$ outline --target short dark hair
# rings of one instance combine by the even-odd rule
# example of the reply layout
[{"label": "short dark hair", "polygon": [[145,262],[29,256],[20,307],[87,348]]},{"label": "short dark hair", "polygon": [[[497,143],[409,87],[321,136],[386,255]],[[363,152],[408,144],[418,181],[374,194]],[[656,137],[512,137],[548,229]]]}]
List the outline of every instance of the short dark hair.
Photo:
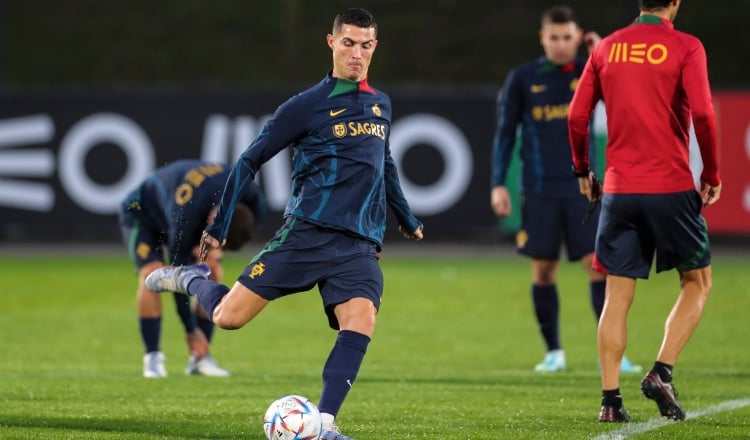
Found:
[{"label": "short dark hair", "polygon": [[671,4],[672,0],[639,0],[639,6],[640,10],[648,11],[658,9],[666,8]]},{"label": "short dark hair", "polygon": [[360,8],[350,8],[337,15],[334,20],[333,27],[333,35],[341,30],[342,25],[347,24],[353,25],[362,28],[374,28],[377,35],[377,24],[373,15],[368,10]]},{"label": "short dark hair", "polygon": [[567,6],[556,6],[543,11],[541,22],[542,26],[548,23],[563,24],[573,22],[577,25],[579,25],[578,19],[572,9]]},{"label": "short dark hair", "polygon": [[251,240],[254,231],[255,223],[255,217],[251,209],[243,203],[238,203],[234,210],[225,243],[224,248],[231,251],[238,250],[247,242]]}]

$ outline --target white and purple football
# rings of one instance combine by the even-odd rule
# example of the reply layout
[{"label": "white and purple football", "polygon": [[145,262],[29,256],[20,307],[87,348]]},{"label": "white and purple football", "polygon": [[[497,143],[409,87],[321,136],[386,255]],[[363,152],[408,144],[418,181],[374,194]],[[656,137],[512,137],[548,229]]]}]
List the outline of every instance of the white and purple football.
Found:
[{"label": "white and purple football", "polygon": [[322,430],[322,418],[317,406],[305,397],[298,395],[287,395],[276,400],[269,407],[264,416],[264,431],[268,440],[318,440]]}]

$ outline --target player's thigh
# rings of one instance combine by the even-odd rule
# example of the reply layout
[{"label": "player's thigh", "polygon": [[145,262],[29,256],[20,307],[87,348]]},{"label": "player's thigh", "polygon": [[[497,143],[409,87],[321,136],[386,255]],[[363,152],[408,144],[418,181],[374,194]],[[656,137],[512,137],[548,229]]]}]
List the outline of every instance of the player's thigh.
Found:
[{"label": "player's thigh", "polygon": [[224,329],[237,329],[243,326],[261,312],[269,302],[269,301],[237,281],[229,291],[221,300],[214,310],[212,318],[215,324]]},{"label": "player's thigh", "polygon": [[516,236],[516,244],[519,253],[534,258],[541,259],[558,260],[562,238],[561,231],[561,225],[563,221],[561,214],[561,203],[559,198],[551,197],[545,197],[535,194],[524,194],[521,229]]},{"label": "player's thigh", "polygon": [[[355,325],[364,327],[358,331],[367,333],[366,328],[371,333],[374,326],[375,314],[380,307],[383,290],[383,274],[377,259],[375,245],[367,240],[345,237],[343,241],[351,241],[355,242],[349,250],[351,256],[340,258],[332,265],[326,278],[319,283],[320,292],[324,307],[329,320],[329,326],[334,329],[341,329],[339,318],[351,330],[351,322],[356,321]],[[349,301],[356,298],[362,298],[371,303],[357,302],[362,307],[349,307]],[[343,311],[338,309],[344,307]]]},{"label": "player's thigh", "polygon": [[649,229],[642,222],[643,213],[637,199],[638,195],[628,194],[608,194],[603,195],[597,230],[595,249],[598,264],[604,267],[609,274],[623,277],[636,278],[648,278],[654,253],[654,240]]},{"label": "player's thigh", "polygon": [[313,225],[290,217],[265,246],[249,263],[238,278],[238,282],[267,300],[271,301],[283,296],[312,289],[324,276],[327,264],[326,258],[323,252],[328,246],[328,238]]},{"label": "player's thigh", "polygon": [[702,202],[698,192],[693,190],[684,192],[665,194],[657,194],[644,196],[646,206],[651,215],[647,218],[655,236],[656,252],[656,268],[658,272],[675,268],[682,272],[705,267],[711,264],[711,253],[709,243],[707,226],[705,220],[701,214]]},{"label": "player's thigh", "polygon": [[599,214],[599,209],[588,212],[591,205],[585,197],[579,194],[567,196],[566,200],[561,207],[563,220],[562,230],[569,261],[577,261],[594,252],[595,243]]}]

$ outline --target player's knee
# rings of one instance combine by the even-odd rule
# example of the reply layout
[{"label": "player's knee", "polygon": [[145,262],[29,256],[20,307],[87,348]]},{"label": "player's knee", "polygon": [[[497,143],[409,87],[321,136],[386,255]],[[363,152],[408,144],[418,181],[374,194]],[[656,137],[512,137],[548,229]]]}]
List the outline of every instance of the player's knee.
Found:
[{"label": "player's knee", "polygon": [[213,313],[213,323],[220,328],[227,330],[231,330],[238,329],[245,325],[248,321],[246,317],[239,313],[233,312],[231,310],[218,306]]},{"label": "player's knee", "polygon": [[376,314],[374,310],[370,313],[367,313],[361,316],[358,316],[355,322],[360,329],[364,332],[368,334],[373,334],[376,323]]},{"label": "player's knee", "polygon": [[681,284],[684,290],[687,287],[691,287],[702,295],[706,297],[709,295],[712,289],[712,279],[710,266],[707,267],[684,272],[680,272]]},{"label": "player's knee", "polygon": [[233,330],[241,328],[243,324],[238,320],[231,317],[227,317],[226,314],[218,314],[218,317],[215,313],[213,322],[217,326],[225,330]]},{"label": "player's knee", "polygon": [[556,279],[555,272],[551,270],[541,270],[543,271],[538,271],[533,274],[533,284],[540,286],[548,286],[556,283]]},{"label": "player's knee", "polygon": [[363,313],[361,314],[351,315],[340,320],[341,330],[351,330],[363,333],[370,333],[374,330],[376,322],[376,318],[374,313]]},{"label": "player's knee", "polygon": [[534,259],[532,262],[532,272],[533,284],[541,286],[546,286],[554,284],[556,280],[557,261],[551,260]]},{"label": "player's knee", "polygon": [[335,311],[339,325],[341,330],[349,330],[364,334],[369,336],[373,334],[376,323],[376,318],[377,310],[374,304],[366,300],[355,299],[336,307]]},{"label": "player's knee", "polygon": [[375,325],[376,321],[374,317],[366,316],[368,317],[359,317],[352,319],[340,324],[340,330],[347,330],[352,331],[371,337],[374,333]]}]

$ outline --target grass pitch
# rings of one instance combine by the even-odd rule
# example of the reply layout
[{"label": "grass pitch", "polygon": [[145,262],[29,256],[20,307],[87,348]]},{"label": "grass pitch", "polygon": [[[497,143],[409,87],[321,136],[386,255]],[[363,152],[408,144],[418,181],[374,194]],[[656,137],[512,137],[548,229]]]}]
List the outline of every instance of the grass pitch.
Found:
[{"label": "grass pitch", "polygon": [[[385,252],[382,261],[386,289],[376,333],[357,381],[337,419],[344,433],[359,440],[406,439],[591,439],[638,438],[738,439],[750,437],[750,355],[747,341],[750,275],[747,259],[714,256],[714,289],[702,322],[675,369],[675,382],[690,420],[660,426],[656,406],[638,393],[641,376],[624,376],[621,385],[625,404],[635,423],[627,426],[597,423],[600,389],[597,363],[595,327],[583,272],[578,264],[561,264],[559,276],[562,337],[570,371],[542,376],[531,371],[545,352],[532,315],[529,290],[530,267],[522,257],[396,257]],[[238,331],[216,330],[212,353],[233,375],[229,378],[186,377],[182,372],[188,360],[182,330],[170,296],[165,297],[162,349],[167,356],[168,379],[141,378],[142,351],[135,312],[135,277],[126,256],[18,257],[0,257],[0,291],[4,312],[0,322],[0,439],[264,439],[261,420],[267,406],[278,396],[295,393],[318,401],[321,369],[336,335],[327,327],[317,290],[275,301],[254,321]],[[664,320],[678,292],[677,273],[669,272],[639,283],[630,319],[628,356],[648,369],[660,345]],[[233,281],[249,257],[230,254],[226,261],[225,280]]]}]

